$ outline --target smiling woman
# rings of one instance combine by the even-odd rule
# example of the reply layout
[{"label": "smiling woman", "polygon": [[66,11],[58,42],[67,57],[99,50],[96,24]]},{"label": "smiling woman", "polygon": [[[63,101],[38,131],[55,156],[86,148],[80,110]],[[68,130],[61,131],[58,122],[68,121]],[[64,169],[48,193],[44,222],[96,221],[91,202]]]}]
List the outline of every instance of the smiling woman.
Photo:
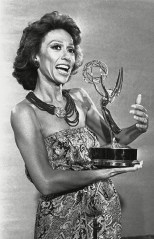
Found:
[{"label": "smiling woman", "polygon": [[[17,78],[18,82],[23,85],[24,89],[29,90],[34,90],[36,83],[38,74],[37,69],[39,66],[36,55],[40,53],[41,50],[47,51],[49,57],[49,50],[51,47],[51,51],[56,52],[63,50],[66,48],[68,53],[74,57],[75,57],[75,62],[73,65],[73,69],[70,71],[71,75],[76,73],[78,68],[82,65],[83,57],[81,50],[79,46],[80,42],[81,42],[80,31],[75,23],[69,16],[63,15],[58,14],[58,12],[54,12],[51,14],[47,14],[38,21],[34,22],[24,29],[20,44],[14,64],[14,69],[13,76]],[[64,43],[62,37],[66,38]],[[60,38],[57,38],[59,32]],[[54,34],[53,37],[50,31]],[[60,34],[62,31],[63,35]],[[68,39],[68,43],[66,42]],[[66,43],[68,44],[66,47]]]},{"label": "smiling woman", "polygon": [[[26,90],[31,90],[23,101],[17,104],[11,113],[11,122],[15,137],[15,141],[25,163],[26,171],[27,176],[41,194],[39,200],[36,218],[35,233],[35,239],[51,239],[66,238],[70,239],[115,238],[121,238],[121,209],[118,195],[110,178],[118,174],[135,171],[141,167],[141,165],[135,165],[134,167],[124,168],[96,169],[93,165],[89,155],[89,147],[100,147],[98,137],[106,144],[111,140],[110,131],[103,118],[97,110],[94,104],[86,92],[81,88],[63,90],[63,86],[77,70],[82,64],[83,57],[79,45],[81,41],[79,29],[73,20],[68,15],[62,15],[57,12],[53,12],[43,16],[41,19],[31,24],[24,29],[20,44],[14,64],[14,70],[13,75]],[[129,144],[148,128],[148,121],[146,111],[138,100],[134,107],[133,115],[137,116],[137,124],[122,130],[116,137],[125,144]]]}]

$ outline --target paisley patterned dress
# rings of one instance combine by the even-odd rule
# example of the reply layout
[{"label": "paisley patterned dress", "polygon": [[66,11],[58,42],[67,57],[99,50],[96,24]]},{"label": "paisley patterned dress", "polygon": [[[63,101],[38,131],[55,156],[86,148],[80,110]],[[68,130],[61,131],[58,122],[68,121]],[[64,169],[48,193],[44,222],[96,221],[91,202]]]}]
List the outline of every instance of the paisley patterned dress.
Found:
[{"label": "paisley patterned dress", "polygon": [[[100,182],[90,185],[78,190],[60,195],[49,195],[47,196],[41,195],[39,202],[36,216],[35,235],[35,239],[116,239],[121,238],[121,209],[119,199],[112,182],[109,178]],[[88,148],[93,147],[99,147],[99,143],[95,135],[86,127],[82,127],[80,128],[66,129],[51,135],[44,139],[50,164],[53,169],[62,170],[85,170],[92,169],[91,160],[88,156]]]}]

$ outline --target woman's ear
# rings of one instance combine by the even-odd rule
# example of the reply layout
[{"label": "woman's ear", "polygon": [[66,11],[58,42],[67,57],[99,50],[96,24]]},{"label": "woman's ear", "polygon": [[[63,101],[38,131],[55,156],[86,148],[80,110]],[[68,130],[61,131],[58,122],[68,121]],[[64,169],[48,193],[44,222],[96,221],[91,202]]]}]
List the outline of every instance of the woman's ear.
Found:
[{"label": "woman's ear", "polygon": [[39,63],[39,59],[38,56],[34,55],[32,55],[32,62],[35,68],[38,69],[40,65]]}]

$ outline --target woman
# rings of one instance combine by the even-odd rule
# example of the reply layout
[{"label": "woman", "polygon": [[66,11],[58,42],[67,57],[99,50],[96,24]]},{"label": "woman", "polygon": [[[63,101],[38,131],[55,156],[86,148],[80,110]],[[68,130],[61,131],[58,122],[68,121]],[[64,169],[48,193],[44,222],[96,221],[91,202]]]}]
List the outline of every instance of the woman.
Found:
[{"label": "woman", "polygon": [[[16,143],[19,149],[25,163],[27,175],[32,182],[41,194],[36,217],[35,235],[35,239],[60,238],[70,239],[85,238],[89,239],[96,238],[121,238],[121,213],[119,199],[112,182],[109,178],[118,174],[137,170],[143,166],[140,164],[133,167],[123,168],[101,169],[97,170],[92,166],[90,158],[88,156],[88,148],[93,147],[99,147],[98,137],[106,144],[110,141],[110,134],[107,126],[88,95],[83,89],[77,89],[63,90],[63,85],[66,83],[82,64],[82,54],[79,46],[81,39],[79,29],[73,20],[68,16],[59,14],[58,12],[53,12],[43,16],[40,20],[29,25],[23,32],[16,58],[14,64],[14,70],[13,75],[24,88],[31,91],[22,102],[16,105],[11,114],[11,123],[14,131]],[[136,125],[124,129],[116,136],[120,143],[128,144],[134,140],[148,129],[148,119],[145,108],[139,104],[141,100],[139,96],[132,112],[137,121]]]}]

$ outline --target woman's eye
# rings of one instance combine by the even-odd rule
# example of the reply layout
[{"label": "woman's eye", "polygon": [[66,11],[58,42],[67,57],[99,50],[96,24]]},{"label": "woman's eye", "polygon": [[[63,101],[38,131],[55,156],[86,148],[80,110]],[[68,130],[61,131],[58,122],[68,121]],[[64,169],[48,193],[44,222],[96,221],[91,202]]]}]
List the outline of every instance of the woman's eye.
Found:
[{"label": "woman's eye", "polygon": [[73,48],[69,48],[68,51],[73,54],[75,53],[75,49]]},{"label": "woman's eye", "polygon": [[51,48],[55,50],[61,50],[61,45],[57,44],[56,45],[52,45]]}]

